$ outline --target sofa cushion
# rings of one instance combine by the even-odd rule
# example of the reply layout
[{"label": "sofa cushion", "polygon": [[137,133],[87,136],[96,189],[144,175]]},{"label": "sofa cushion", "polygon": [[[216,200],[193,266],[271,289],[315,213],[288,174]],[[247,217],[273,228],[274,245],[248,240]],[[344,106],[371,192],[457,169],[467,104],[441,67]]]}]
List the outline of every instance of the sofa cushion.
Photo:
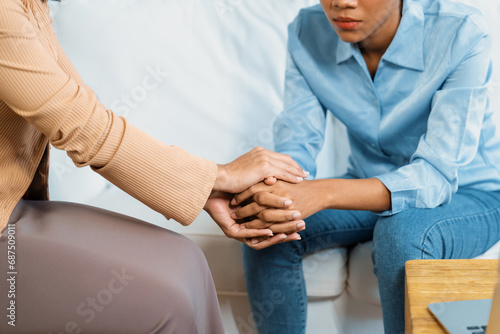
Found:
[{"label": "sofa cushion", "polygon": [[344,291],[347,277],[347,250],[344,248],[334,248],[313,253],[304,257],[303,264],[303,268],[308,298],[316,298],[333,297],[338,296]]},{"label": "sofa cushion", "polygon": [[474,259],[500,259],[500,241],[484,253]]},{"label": "sofa cushion", "polygon": [[359,244],[352,249],[349,254],[349,276],[347,284],[348,292],[355,298],[371,304],[375,304],[380,305],[380,299],[377,279],[373,272],[373,265],[371,257],[371,253],[373,244],[371,241],[365,243]]},{"label": "sofa cushion", "polygon": [[[185,234],[199,245],[206,257],[212,273],[217,291],[221,295],[241,295],[246,293],[243,267],[241,251],[241,243],[223,236],[211,236],[200,234]],[[312,298],[319,297],[335,297],[341,294],[344,290],[347,277],[347,251],[343,248],[336,248],[323,251],[311,254],[305,257],[303,263],[304,272],[308,296]]]}]

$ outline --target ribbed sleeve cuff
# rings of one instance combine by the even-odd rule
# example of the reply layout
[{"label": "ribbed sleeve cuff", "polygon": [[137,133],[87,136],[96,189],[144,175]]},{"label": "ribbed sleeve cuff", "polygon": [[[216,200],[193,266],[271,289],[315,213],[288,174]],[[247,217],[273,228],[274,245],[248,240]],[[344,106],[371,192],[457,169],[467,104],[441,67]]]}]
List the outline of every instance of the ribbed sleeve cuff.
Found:
[{"label": "ribbed sleeve cuff", "polygon": [[[116,152],[109,162],[101,168],[93,166],[92,169],[118,187],[154,210],[162,214],[168,219],[172,218],[184,225],[188,225],[193,222],[203,208],[212,190],[217,174],[217,165],[213,162],[195,156],[176,146],[169,146],[143,132],[122,119],[125,125],[122,141]],[[119,132],[110,131],[110,145],[113,146],[115,136],[119,136]],[[101,150],[106,148],[106,143]]]}]

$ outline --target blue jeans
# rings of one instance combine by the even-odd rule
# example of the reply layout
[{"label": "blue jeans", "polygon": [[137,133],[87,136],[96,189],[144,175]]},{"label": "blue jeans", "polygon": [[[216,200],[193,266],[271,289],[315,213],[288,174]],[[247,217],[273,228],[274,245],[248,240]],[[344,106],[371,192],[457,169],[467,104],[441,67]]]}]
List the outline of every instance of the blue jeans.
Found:
[{"label": "blue jeans", "polygon": [[292,334],[305,332],[307,313],[307,296],[302,267],[302,259],[304,255],[324,249],[336,247],[348,247],[373,239],[372,259],[379,286],[383,315],[385,334],[404,334],[404,266],[406,261],[416,259],[463,259],[476,257],[484,252],[500,240],[500,192],[489,192],[471,189],[461,188],[454,196],[449,204],[432,209],[409,209],[389,217],[380,217],[370,212],[360,211],[324,210],[306,219],[306,230],[300,232],[302,240],[280,244],[258,251],[243,245],[243,252],[246,282],[256,326],[261,334]]}]

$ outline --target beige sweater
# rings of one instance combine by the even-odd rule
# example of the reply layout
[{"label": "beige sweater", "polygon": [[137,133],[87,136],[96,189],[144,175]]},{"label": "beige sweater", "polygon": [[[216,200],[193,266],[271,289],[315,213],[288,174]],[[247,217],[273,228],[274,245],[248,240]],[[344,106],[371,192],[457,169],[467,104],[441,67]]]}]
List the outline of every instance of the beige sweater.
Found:
[{"label": "beige sweater", "polygon": [[89,166],[95,171],[126,192],[168,218],[172,218],[185,225],[190,224],[202,209],[210,193],[217,174],[217,167],[215,163],[192,155],[178,147],[166,145],[138,129],[106,108],[98,101],[94,92],[85,85],[58,43],[52,28],[48,5],[38,0],[0,0],[0,232],[5,228],[12,210],[20,199],[48,200],[48,163],[49,143],[59,149],[64,149],[78,167]]}]

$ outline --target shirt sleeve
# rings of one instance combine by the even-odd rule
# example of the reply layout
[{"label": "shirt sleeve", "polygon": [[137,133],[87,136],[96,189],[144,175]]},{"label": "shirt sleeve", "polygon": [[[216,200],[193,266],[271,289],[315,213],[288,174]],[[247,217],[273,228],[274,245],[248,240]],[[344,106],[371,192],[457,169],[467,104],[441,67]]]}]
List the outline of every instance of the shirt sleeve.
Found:
[{"label": "shirt sleeve", "polygon": [[46,136],[54,147],[64,150],[78,167],[90,165],[92,169],[126,192],[166,217],[174,219],[185,225],[190,224],[202,209],[210,193],[217,174],[217,166],[213,162],[191,155],[179,147],[166,145],[141,131],[103,106],[97,99],[93,91],[67,74],[56,62],[50,52],[40,41],[33,27],[22,0],[3,0],[0,9],[0,99],[14,112],[30,123]]},{"label": "shirt sleeve", "polygon": [[[468,22],[468,33],[463,31],[457,35],[450,57],[450,64],[456,64],[440,90],[436,92],[432,100],[430,114],[428,119],[426,133],[421,137],[417,148],[412,156],[409,164],[396,170],[376,177],[381,180],[390,191],[392,199],[392,210],[379,213],[383,215],[391,215],[408,208],[433,208],[450,202],[452,196],[458,189],[458,174],[459,168],[471,162],[476,155],[481,134],[482,123],[488,103],[488,87],[491,77],[491,37],[472,22]],[[463,59],[452,59],[460,55]]]},{"label": "shirt sleeve", "polygon": [[[287,58],[287,64],[285,78],[284,109],[277,119],[274,124],[274,139],[275,151],[290,155],[302,168],[310,173],[311,177],[315,177],[317,171],[316,158],[324,143],[326,120],[326,111],[310,88],[308,83],[297,67],[292,56],[292,44],[289,40]],[[298,34],[297,32],[298,18],[289,26],[289,39]]]}]

